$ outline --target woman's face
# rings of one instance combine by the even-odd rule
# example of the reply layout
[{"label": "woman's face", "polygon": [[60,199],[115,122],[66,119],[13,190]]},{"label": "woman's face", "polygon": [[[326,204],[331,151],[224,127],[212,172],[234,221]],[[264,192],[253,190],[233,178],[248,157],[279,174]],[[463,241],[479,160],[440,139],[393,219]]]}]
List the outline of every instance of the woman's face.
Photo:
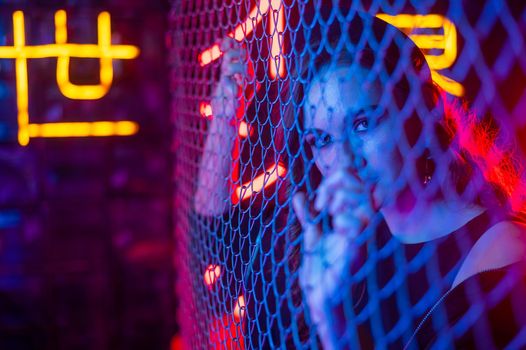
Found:
[{"label": "woman's face", "polygon": [[368,69],[361,67],[337,66],[322,70],[313,80],[307,90],[304,109],[305,121],[305,141],[311,146],[315,163],[324,177],[329,176],[339,170],[353,172],[374,188],[373,194],[378,205],[383,203],[400,172],[401,162],[395,152],[396,144],[394,128],[401,127],[395,125],[396,118],[391,116],[381,107],[382,88],[379,82],[367,83]]}]

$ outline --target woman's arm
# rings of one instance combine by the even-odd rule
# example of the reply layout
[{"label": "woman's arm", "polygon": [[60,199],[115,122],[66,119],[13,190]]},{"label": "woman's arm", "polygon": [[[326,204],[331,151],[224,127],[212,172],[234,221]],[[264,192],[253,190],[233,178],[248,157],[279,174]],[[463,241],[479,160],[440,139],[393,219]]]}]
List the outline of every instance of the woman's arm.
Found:
[{"label": "woman's arm", "polygon": [[224,53],[222,59],[220,80],[214,89],[211,102],[213,118],[210,123],[202,157],[199,167],[197,188],[194,198],[194,206],[197,213],[208,216],[222,215],[229,208],[230,186],[230,180],[232,169],[232,149],[237,133],[236,111],[239,105],[240,93],[240,84],[246,71],[245,66],[244,53],[240,44],[229,38],[221,43],[221,49]]}]

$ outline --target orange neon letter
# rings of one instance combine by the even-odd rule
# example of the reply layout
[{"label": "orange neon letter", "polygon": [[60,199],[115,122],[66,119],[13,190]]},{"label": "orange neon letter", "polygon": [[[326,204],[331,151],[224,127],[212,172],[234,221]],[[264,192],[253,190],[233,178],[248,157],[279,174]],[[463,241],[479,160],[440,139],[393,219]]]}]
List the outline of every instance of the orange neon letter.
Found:
[{"label": "orange neon letter", "polygon": [[[66,12],[61,10],[55,13],[55,44],[26,46],[25,37],[24,13],[20,11],[13,12],[13,46],[0,46],[0,58],[15,59],[16,85],[18,117],[18,140],[20,145],[25,146],[29,143],[30,138],[39,137],[72,137],[126,135],[131,135],[137,133],[138,129],[137,123],[129,121],[116,121],[54,123],[34,124],[30,122],[28,110],[29,102],[27,60],[53,57],[57,57],[57,82],[61,91],[66,97],[74,99],[97,99],[103,97],[111,86],[113,75],[112,59],[134,59],[139,53],[139,48],[129,45],[111,45],[111,30],[109,13],[103,11],[98,17],[98,44],[67,44]],[[69,63],[71,57],[90,58],[99,58],[101,63],[100,72],[100,84],[80,86],[71,83],[69,77]]]},{"label": "orange neon letter", "polygon": [[[393,16],[385,14],[378,14],[377,17],[405,31],[420,49],[426,50],[433,49],[440,49],[444,52],[440,55],[424,54],[432,73],[433,80],[446,91],[456,96],[462,96],[464,93],[464,87],[459,83],[436,72],[439,70],[450,68],[456,59],[457,55],[457,30],[454,24],[448,19],[438,14],[420,15],[401,14]],[[414,34],[414,30],[424,28],[442,30],[444,34]]]}]

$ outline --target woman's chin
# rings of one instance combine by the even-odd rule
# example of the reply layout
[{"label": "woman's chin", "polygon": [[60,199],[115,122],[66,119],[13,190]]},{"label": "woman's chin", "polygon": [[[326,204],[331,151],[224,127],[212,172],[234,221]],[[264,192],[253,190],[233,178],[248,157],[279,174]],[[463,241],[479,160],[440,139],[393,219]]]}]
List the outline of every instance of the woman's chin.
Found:
[{"label": "woman's chin", "polygon": [[402,215],[408,215],[415,210],[417,202],[417,198],[409,187],[405,187],[396,197],[395,205],[397,211]]},{"label": "woman's chin", "polygon": [[387,209],[392,212],[394,211],[399,213],[401,216],[412,212],[415,207],[416,199],[409,188],[405,188],[401,191],[393,191],[394,186],[383,186],[378,183],[372,188],[372,196],[374,201],[374,205],[377,210]]},{"label": "woman's chin", "polygon": [[420,243],[426,240],[422,236],[422,231],[419,229],[415,230],[414,223],[408,215],[400,214],[394,205],[390,207],[385,207],[382,209],[382,213],[391,233],[396,239],[405,244],[411,244]]},{"label": "woman's chin", "polygon": [[377,191],[374,193],[375,201],[382,203],[380,209],[383,216],[386,221],[391,232],[396,238],[405,243],[415,243],[418,241],[418,237],[414,237],[413,229],[415,224],[414,219],[418,215],[417,199],[408,187],[397,193],[393,192],[388,195],[382,194],[382,191]]},{"label": "woman's chin", "polygon": [[376,210],[381,210],[385,203],[385,193],[381,188],[381,187],[376,184],[372,186],[372,190],[373,208]]}]

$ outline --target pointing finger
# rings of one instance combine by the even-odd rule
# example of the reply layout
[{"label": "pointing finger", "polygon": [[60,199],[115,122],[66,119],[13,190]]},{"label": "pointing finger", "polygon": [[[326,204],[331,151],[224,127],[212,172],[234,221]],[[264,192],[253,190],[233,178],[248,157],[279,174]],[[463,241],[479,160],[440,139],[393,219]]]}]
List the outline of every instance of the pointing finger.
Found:
[{"label": "pointing finger", "polygon": [[326,178],[320,185],[318,189],[318,194],[315,201],[315,209],[320,211],[327,206],[337,190],[345,188],[349,192],[354,191],[359,192],[363,189],[363,185],[354,178],[353,175],[344,170],[340,170]]},{"label": "pointing finger", "polygon": [[329,215],[335,215],[349,207],[356,206],[359,204],[362,199],[359,193],[354,192],[342,189],[336,190],[334,195],[332,199],[328,205]]},{"label": "pointing finger", "polygon": [[318,227],[313,223],[308,222],[308,217],[309,213],[304,193],[297,193],[293,198],[293,204],[294,210],[303,229],[304,248],[306,252],[312,252],[318,241],[320,237],[320,233]]}]

